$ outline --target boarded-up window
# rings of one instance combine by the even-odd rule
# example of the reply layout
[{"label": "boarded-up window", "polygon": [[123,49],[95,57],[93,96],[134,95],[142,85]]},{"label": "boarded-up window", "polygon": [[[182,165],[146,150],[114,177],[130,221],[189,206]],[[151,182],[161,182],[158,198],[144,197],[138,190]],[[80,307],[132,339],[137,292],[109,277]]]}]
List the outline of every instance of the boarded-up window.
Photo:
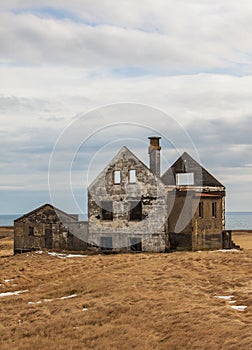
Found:
[{"label": "boarded-up window", "polygon": [[204,214],[204,209],[203,202],[200,202],[199,205],[199,217],[202,218],[203,218]]},{"label": "boarded-up window", "polygon": [[102,202],[101,203],[101,216],[102,220],[113,220],[113,202],[111,201],[104,201]]},{"label": "boarded-up window", "polygon": [[114,171],[114,184],[120,184],[121,182],[121,172],[119,170],[115,170],[117,171]]},{"label": "boarded-up window", "polygon": [[136,170],[130,170],[129,173],[129,183],[136,183]]},{"label": "boarded-up window", "polygon": [[194,173],[177,173],[176,176],[176,185],[180,186],[181,184],[181,186],[190,185],[194,185]]},{"label": "boarded-up window", "polygon": [[130,203],[130,221],[135,221],[142,220],[142,205],[141,201],[137,202],[138,201],[133,201],[131,202]]},{"label": "boarded-up window", "polygon": [[112,237],[101,237],[100,240],[100,246],[102,250],[112,250]]},{"label": "boarded-up window", "polygon": [[216,202],[213,202],[212,205],[212,217],[216,217],[217,212],[216,211]]}]

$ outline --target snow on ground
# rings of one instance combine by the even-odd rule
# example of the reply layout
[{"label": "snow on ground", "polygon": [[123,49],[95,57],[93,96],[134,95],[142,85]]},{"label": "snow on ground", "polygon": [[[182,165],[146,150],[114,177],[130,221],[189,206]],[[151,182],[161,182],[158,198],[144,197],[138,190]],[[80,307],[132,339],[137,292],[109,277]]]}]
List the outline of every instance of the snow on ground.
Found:
[{"label": "snow on ground", "polygon": [[233,295],[230,295],[226,296],[215,296],[215,298],[223,299],[229,301],[231,301],[234,296]]},{"label": "snow on ground", "polygon": [[65,254],[53,252],[48,252],[49,255],[61,258],[80,258],[80,257],[82,258],[87,256],[88,255],[72,254]]},{"label": "snow on ground", "polygon": [[40,304],[44,302],[50,302],[56,300],[62,300],[69,299],[77,297],[77,294],[72,294],[72,295],[60,297],[61,298],[49,299],[45,299],[35,302],[28,302],[29,305]]},{"label": "snow on ground", "polygon": [[10,292],[0,293],[0,297],[5,297],[15,295],[19,295],[19,294],[28,292],[28,290],[21,290],[23,291],[18,291]]},{"label": "snow on ground", "polygon": [[[230,304],[232,304],[236,303],[236,300],[232,300],[234,296],[232,295],[228,295],[226,296],[215,296],[215,298],[217,298],[222,299],[226,301]],[[240,305],[230,305],[231,307],[232,308],[239,311],[244,311],[247,307],[248,306]]]},{"label": "snow on ground", "polygon": [[244,311],[247,307],[248,306],[240,305],[236,305],[238,306],[232,305],[231,308],[232,308],[239,311]]}]

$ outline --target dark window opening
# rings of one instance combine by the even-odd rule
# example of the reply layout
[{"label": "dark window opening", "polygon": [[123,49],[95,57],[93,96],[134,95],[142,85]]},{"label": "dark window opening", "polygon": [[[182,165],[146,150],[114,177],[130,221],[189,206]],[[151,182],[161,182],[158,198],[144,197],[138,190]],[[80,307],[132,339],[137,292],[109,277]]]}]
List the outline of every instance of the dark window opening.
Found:
[{"label": "dark window opening", "polygon": [[213,202],[212,205],[212,217],[216,217],[216,202]]},{"label": "dark window opening", "polygon": [[134,237],[132,238],[130,238],[130,250],[133,251],[137,252],[142,251],[142,243],[141,239]]},{"label": "dark window opening", "polygon": [[34,227],[29,227],[29,236],[34,236]]},{"label": "dark window opening", "polygon": [[101,237],[100,240],[100,244],[101,250],[112,250],[112,237]]},{"label": "dark window opening", "polygon": [[134,202],[130,202],[130,221],[135,221],[142,220],[142,204],[140,200],[140,202],[132,201]]},{"label": "dark window opening", "polygon": [[199,217],[202,218],[203,218],[204,214],[203,202],[200,202],[199,205]]},{"label": "dark window opening", "polygon": [[113,220],[113,205],[112,201],[107,201],[105,202],[101,202],[101,216],[102,220]]}]

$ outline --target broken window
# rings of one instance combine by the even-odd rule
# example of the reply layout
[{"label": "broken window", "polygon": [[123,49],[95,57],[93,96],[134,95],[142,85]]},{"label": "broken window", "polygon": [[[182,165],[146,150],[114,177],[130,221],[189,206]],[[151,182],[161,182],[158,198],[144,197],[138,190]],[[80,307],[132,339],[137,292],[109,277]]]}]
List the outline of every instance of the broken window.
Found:
[{"label": "broken window", "polygon": [[102,202],[101,203],[101,216],[102,220],[113,220],[113,202],[111,201],[104,201]]},{"label": "broken window", "polygon": [[216,217],[217,212],[216,211],[216,202],[212,202],[212,217]]},{"label": "broken window", "polygon": [[31,227],[30,225],[29,230],[29,236],[34,236],[34,227]]},{"label": "broken window", "polygon": [[136,170],[130,170],[129,173],[129,183],[136,183]]},{"label": "broken window", "polygon": [[112,237],[101,237],[100,240],[100,246],[102,250],[112,250]]},{"label": "broken window", "polygon": [[114,170],[114,184],[120,184],[121,182],[121,174],[120,170],[116,170],[115,172]]},{"label": "broken window", "polygon": [[199,217],[202,218],[203,218],[204,214],[203,202],[200,202],[199,205]]},{"label": "broken window", "polygon": [[136,237],[132,237],[131,239],[130,237],[130,250],[133,251],[137,252],[142,251],[142,243],[141,239]]},{"label": "broken window", "polygon": [[183,185],[181,186],[186,185],[194,185],[194,173],[177,173],[176,176],[176,185]]},{"label": "broken window", "polygon": [[142,220],[142,205],[141,201],[134,201],[130,202],[130,211],[129,213],[130,217],[130,221],[135,221]]}]

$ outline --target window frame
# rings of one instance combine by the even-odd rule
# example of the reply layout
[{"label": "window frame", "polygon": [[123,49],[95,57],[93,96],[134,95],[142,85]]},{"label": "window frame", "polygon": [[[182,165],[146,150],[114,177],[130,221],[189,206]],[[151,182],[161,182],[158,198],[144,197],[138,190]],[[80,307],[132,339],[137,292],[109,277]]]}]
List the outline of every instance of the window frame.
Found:
[{"label": "window frame", "polygon": [[117,185],[121,184],[121,171],[119,170],[114,170],[113,175],[113,182],[115,185],[119,184]]},{"label": "window frame", "polygon": [[113,248],[113,240],[111,236],[101,236],[100,239],[100,249],[103,250],[112,250]]},{"label": "window frame", "polygon": [[129,183],[132,184],[136,183],[137,179],[136,174],[136,169],[130,169],[129,172]]},{"label": "window frame", "polygon": [[198,211],[199,218],[204,218],[204,202],[200,201],[202,202],[199,202]]},{"label": "window frame", "polygon": [[215,201],[216,202],[212,202],[212,217],[215,218],[217,217],[217,202]]},{"label": "window frame", "polygon": [[[104,221],[113,221],[113,201],[102,201],[101,204],[100,208],[101,210],[101,220]],[[111,210],[106,209],[106,206],[109,205]]]},{"label": "window frame", "polygon": [[[129,202],[129,221],[141,221],[142,219],[142,204],[141,200],[139,201],[133,200]],[[140,206],[140,210],[141,211],[137,212],[139,209]]]},{"label": "window frame", "polygon": [[[182,172],[180,173],[176,173],[176,186],[191,186],[195,184],[194,173],[195,172]],[[183,177],[188,179],[186,180],[188,181],[183,180]],[[190,179],[190,175],[192,175],[191,182]]]}]

